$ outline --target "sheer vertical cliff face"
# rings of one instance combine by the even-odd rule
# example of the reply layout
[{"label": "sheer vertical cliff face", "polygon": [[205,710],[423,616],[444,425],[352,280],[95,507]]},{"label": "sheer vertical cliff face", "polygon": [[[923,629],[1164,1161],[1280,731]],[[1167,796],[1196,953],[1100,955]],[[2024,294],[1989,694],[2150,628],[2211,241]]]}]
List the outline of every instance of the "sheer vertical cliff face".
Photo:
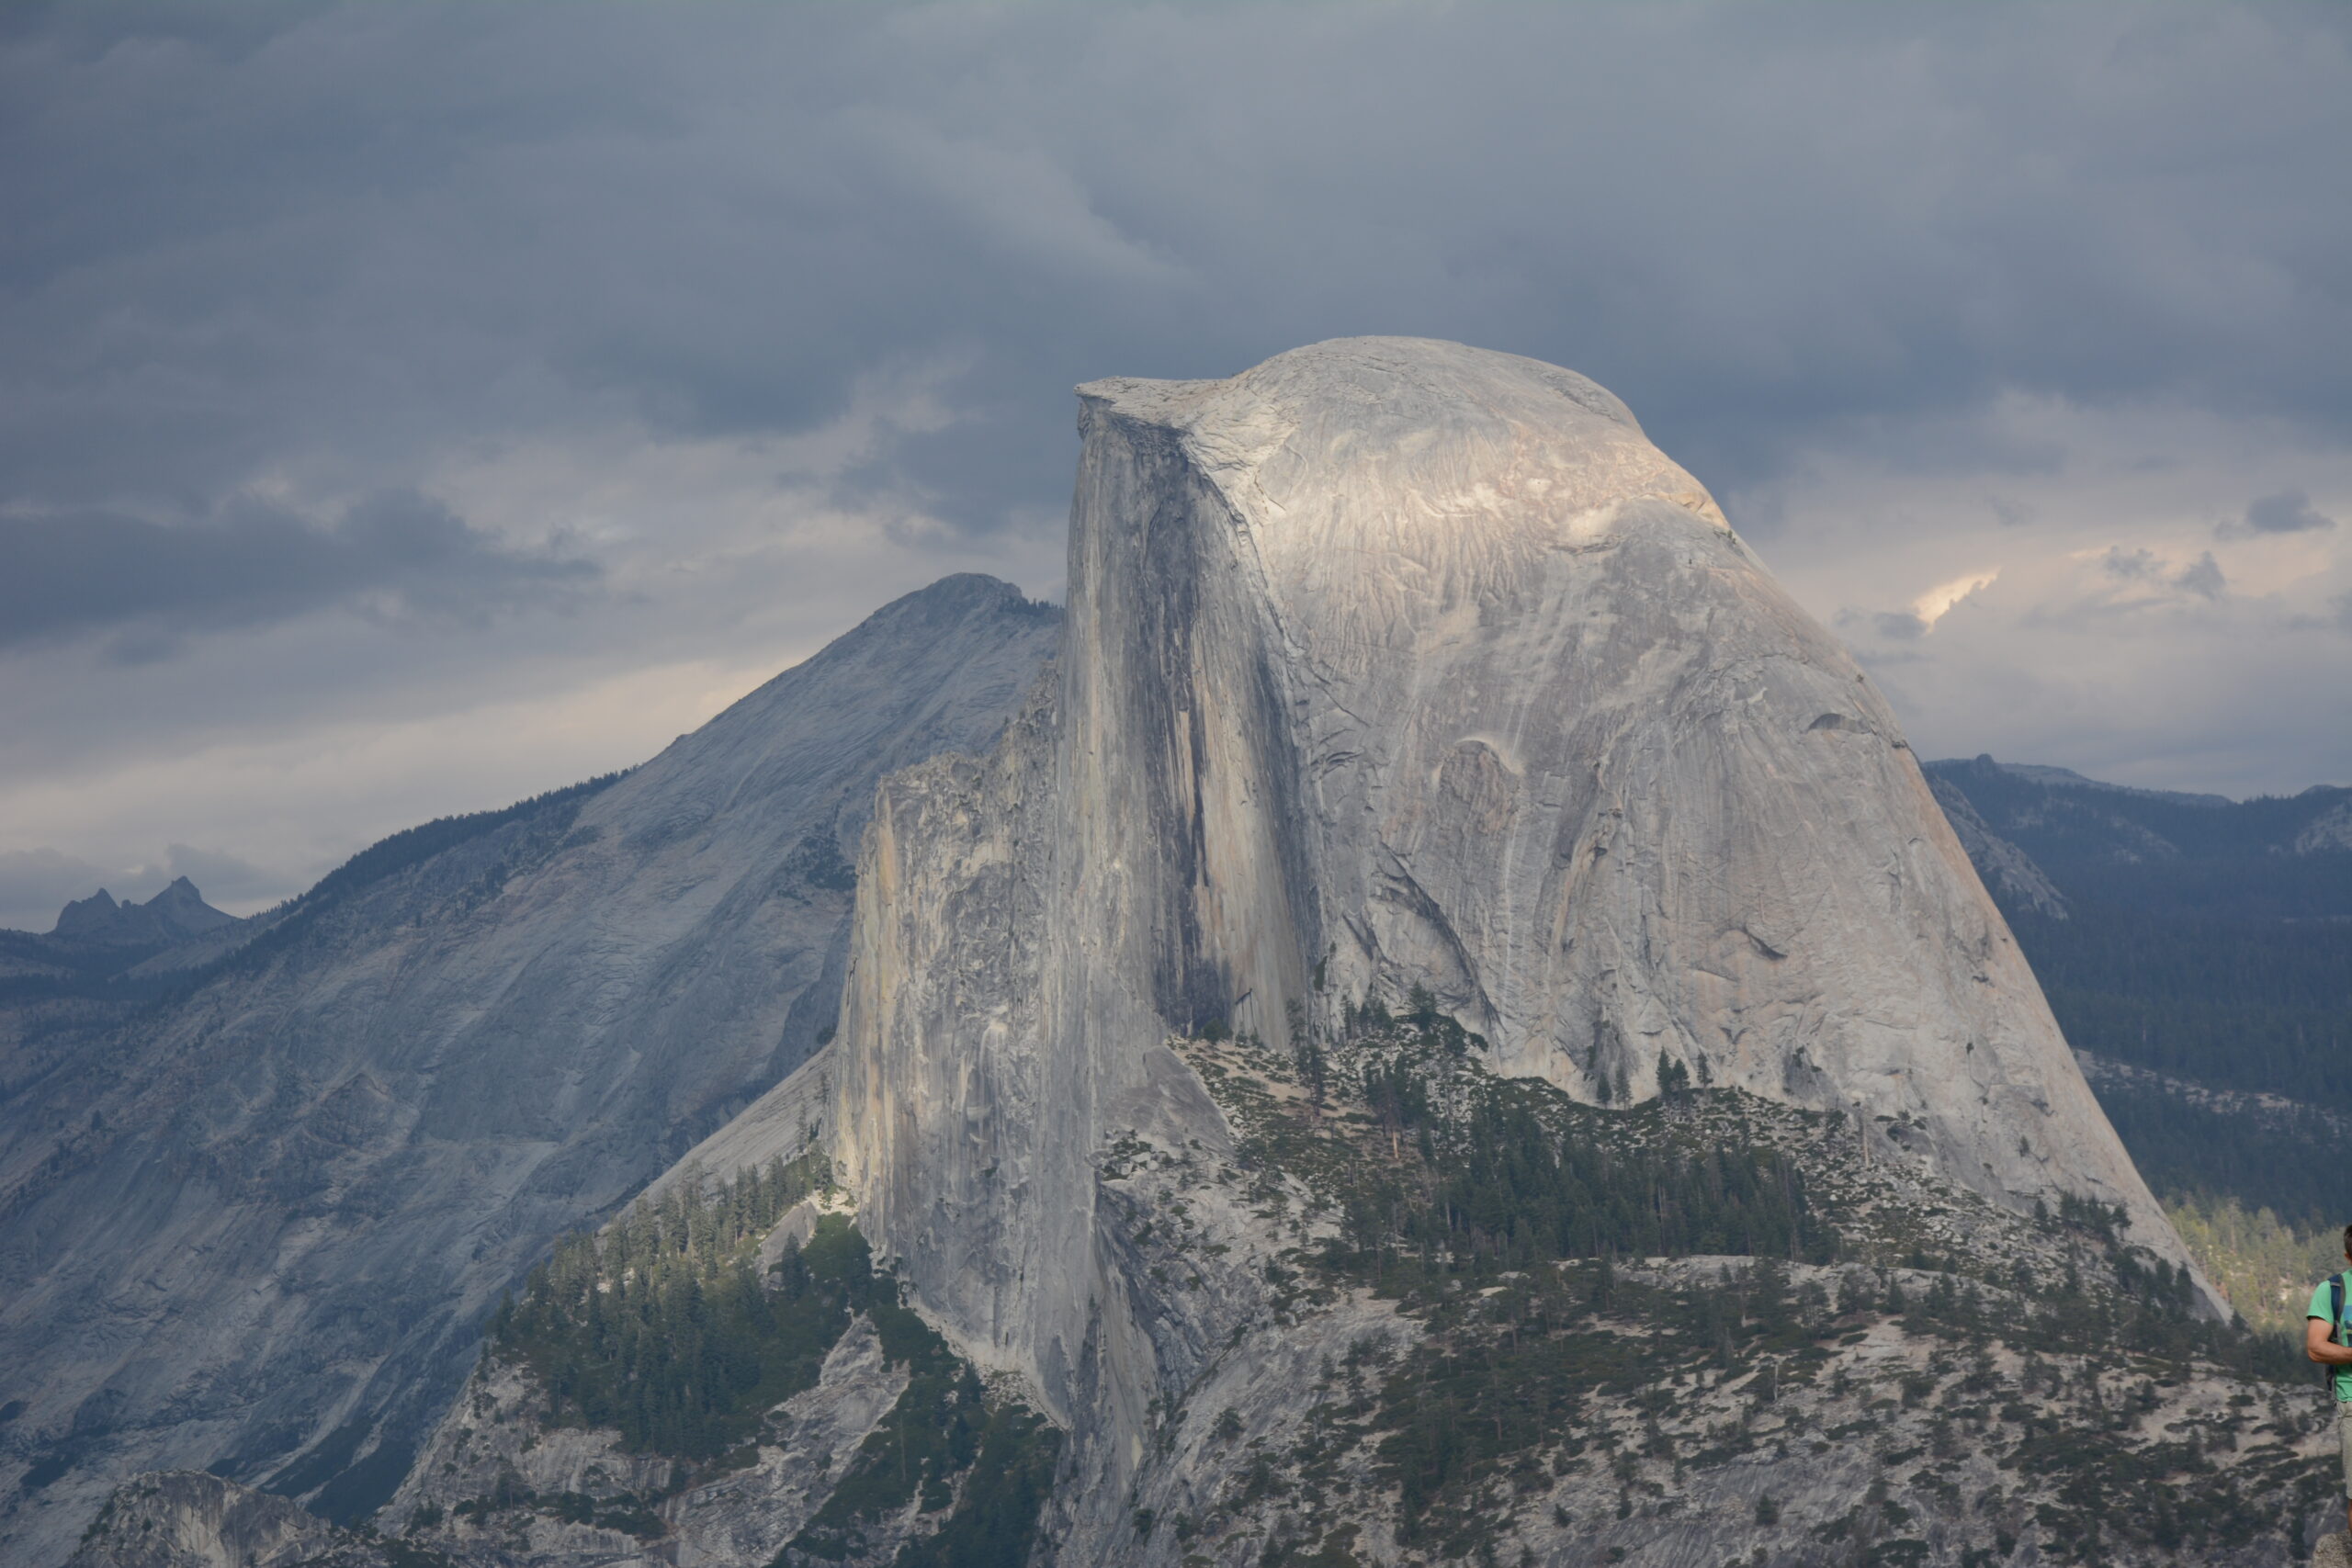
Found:
[{"label": "sheer vertical cliff face", "polygon": [[1225,382],[1098,381],[1080,389],[1084,445],[1073,512],[1068,623],[1060,670],[989,760],[937,760],[885,783],[864,851],[835,1095],[837,1151],[871,1230],[968,1351],[1031,1376],[1051,1405],[1134,1448],[1143,1402],[1182,1384],[1200,1328],[1144,1308],[1099,1209],[1096,1151],[1138,1126],[1173,1145],[1226,1139],[1223,1120],[1163,1042],[1215,1018],[1277,1042],[1375,987],[1393,999],[1418,983],[1485,1039],[1492,1066],[1599,1103],[1654,1094],[1662,1070],[1857,1117],[1944,1178],[2014,1208],[2064,1191],[2124,1206],[2136,1238],[2169,1258],[2180,1249],[2075,1068],[2028,968],[1940,815],[1887,706],[1838,646],[1781,591],[1697,482],[1652,446],[1622,403],[1584,378],[1526,359],[1418,340],[1358,338],[1294,351]]},{"label": "sheer vertical cliff face", "polygon": [[1069,639],[1061,667],[986,762],[943,758],[885,782],[865,842],[843,1014],[836,1151],[872,1231],[909,1265],[924,1297],[978,1359],[1030,1373],[1047,1405],[1070,1419],[1095,1396],[1139,1408],[1154,1392],[1123,1371],[1160,1365],[1119,1300],[1127,1283],[1105,1257],[1095,1220],[1096,1160],[1110,1132],[1153,1125],[1171,1138],[1226,1139],[1216,1110],[1162,1042],[1225,1017],[1279,1039],[1289,1006],[1308,996],[1314,895],[1284,657],[1252,562],[1173,430],[1120,418],[1090,398],[1072,536]]}]

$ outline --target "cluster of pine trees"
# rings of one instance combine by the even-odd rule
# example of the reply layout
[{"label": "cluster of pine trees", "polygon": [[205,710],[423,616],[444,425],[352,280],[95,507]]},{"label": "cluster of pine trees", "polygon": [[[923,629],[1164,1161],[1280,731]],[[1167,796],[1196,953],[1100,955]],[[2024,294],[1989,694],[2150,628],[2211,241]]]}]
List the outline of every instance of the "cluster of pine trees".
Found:
[{"label": "cluster of pine trees", "polygon": [[1059,1451],[1058,1429],[1015,1399],[990,1404],[976,1371],[900,1300],[895,1281],[880,1279],[865,1303],[886,1359],[907,1369],[910,1382],[891,1413],[866,1438],[838,1486],[777,1559],[778,1568],[800,1568],[866,1555],[870,1532],[917,1502],[926,1514],[956,1504],[935,1535],[906,1543],[892,1568],[1021,1568],[1034,1541],[1035,1520],[1052,1484]]},{"label": "cluster of pine trees", "polygon": [[[2278,1095],[2340,1115],[2352,1111],[2352,920],[2320,917],[2301,920],[2224,920],[2168,918],[2084,900],[2069,922],[2018,917],[2012,924],[2071,1045],[2170,1076],[2228,1089]],[[2204,1104],[2152,1084],[2109,1079],[2098,1084],[2098,1098],[2143,1175],[2161,1193],[2230,1193],[2252,1208],[2268,1206],[2295,1224],[2325,1229],[2352,1213],[2352,1169],[2337,1157],[2338,1134],[2324,1113],[2260,1114]],[[2321,858],[2343,871],[2352,855]]]},{"label": "cluster of pine trees", "polygon": [[1575,1257],[1725,1254],[1828,1260],[1830,1235],[1809,1213],[1796,1168],[1775,1151],[1724,1146],[1690,1152],[1672,1147],[1620,1152],[1602,1140],[1566,1136],[1510,1085],[1479,1096],[1453,1138],[1452,1158],[1432,1202],[1408,1222],[1406,1236],[1457,1249],[1486,1237],[1510,1268]]},{"label": "cluster of pine trees", "polygon": [[[1826,1261],[1834,1249],[1833,1232],[1809,1206],[1799,1171],[1775,1149],[1729,1145],[1690,1149],[1670,1140],[1630,1145],[1603,1127],[1611,1113],[1576,1105],[1545,1085],[1458,1072],[1468,1038],[1450,1018],[1439,1021],[1423,1004],[1395,1019],[1374,999],[1349,1016],[1359,1040],[1379,1035],[1404,1039],[1407,1048],[1364,1070],[1363,1101],[1392,1146],[1412,1145],[1420,1156],[1419,1175],[1362,1173],[1342,1204],[1348,1253],[1331,1258],[1384,1284],[1408,1288],[1389,1278],[1393,1270],[1521,1269],[1565,1258],[1725,1254]],[[1436,1092],[1441,1076],[1457,1083],[1453,1092]],[[1687,1077],[1668,1096],[1688,1095]]]},{"label": "cluster of pine trees", "polygon": [[491,1329],[492,1354],[527,1362],[548,1399],[551,1423],[617,1428],[628,1449],[696,1461],[712,1459],[752,1438],[763,1412],[816,1382],[823,1359],[871,1288],[865,1245],[844,1222],[821,1223],[805,1248],[788,1248],[770,1280],[760,1279],[758,1244],[790,1207],[829,1182],[821,1155],[745,1172],[709,1193],[689,1179],[655,1201],[641,1201],[604,1232],[568,1237],[530,1277],[522,1296],[503,1303]]},{"label": "cluster of pine trees", "polygon": [[[871,1319],[887,1359],[908,1370],[910,1382],[896,1407],[866,1438],[839,1485],[777,1562],[837,1562],[861,1551],[868,1530],[920,1497],[926,1512],[956,1506],[936,1534],[909,1544],[898,1561],[913,1568],[1016,1568],[1025,1559],[1058,1457],[1058,1431],[1016,1400],[991,1406],[977,1374],[902,1301],[898,1281],[875,1269],[867,1242],[844,1216],[820,1215],[805,1246],[786,1246],[763,1280],[758,1269],[760,1245],[793,1204],[831,1184],[822,1155],[746,1172],[711,1190],[691,1178],[599,1233],[567,1238],[494,1318],[491,1353],[527,1363],[544,1393],[551,1423],[618,1429],[627,1449],[693,1461],[723,1461],[756,1439],[763,1413],[817,1382],[825,1357],[860,1313]],[[571,1496],[528,1500],[572,1518]]]}]

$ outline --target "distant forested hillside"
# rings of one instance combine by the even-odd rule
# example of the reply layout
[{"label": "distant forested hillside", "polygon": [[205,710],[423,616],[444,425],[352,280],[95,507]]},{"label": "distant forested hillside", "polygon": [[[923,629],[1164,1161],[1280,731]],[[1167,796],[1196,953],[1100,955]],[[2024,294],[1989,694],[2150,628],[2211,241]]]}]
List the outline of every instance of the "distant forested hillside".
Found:
[{"label": "distant forested hillside", "polygon": [[[2352,1119],[2352,789],[2319,786],[2293,796],[2247,800],[2115,788],[2057,769],[2018,767],[1983,758],[1927,764],[1950,813],[1972,807],[1985,829],[2029,856],[2063,897],[2063,909],[2027,908],[1987,875],[2074,1047],[2147,1072],[2094,1074],[2094,1086],[2143,1171],[2160,1192],[2229,1195],[2308,1227],[2352,1220],[2352,1168],[2337,1133]],[[2284,1108],[2255,1097],[2297,1101]],[[2235,1093],[2201,1094],[2187,1085]]]}]

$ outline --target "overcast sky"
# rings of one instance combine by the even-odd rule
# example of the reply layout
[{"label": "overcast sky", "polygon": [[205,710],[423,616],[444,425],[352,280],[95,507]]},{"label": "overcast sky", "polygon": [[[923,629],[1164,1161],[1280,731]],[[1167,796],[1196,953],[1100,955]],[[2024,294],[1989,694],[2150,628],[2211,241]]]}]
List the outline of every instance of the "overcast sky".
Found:
[{"label": "overcast sky", "polygon": [[67,896],[148,893],[176,871],[238,911],[275,901],[383,832],[635,762],[893,596],[954,570],[986,570],[1057,597],[1080,379],[1227,375],[1302,342],[1367,332],[1447,337],[1570,365],[1615,389],[1887,689],[1924,756],[1985,751],[2136,784],[2248,795],[2352,777],[2352,6],[672,6],[266,4],[0,8],[0,923],[45,929]]}]

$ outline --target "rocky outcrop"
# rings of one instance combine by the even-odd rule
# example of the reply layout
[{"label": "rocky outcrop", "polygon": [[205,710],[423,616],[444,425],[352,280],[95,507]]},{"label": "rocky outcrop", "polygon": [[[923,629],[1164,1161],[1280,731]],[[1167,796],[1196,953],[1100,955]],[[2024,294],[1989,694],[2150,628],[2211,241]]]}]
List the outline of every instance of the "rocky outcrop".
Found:
[{"label": "rocky outcrop", "polygon": [[1985,886],[2012,909],[2028,910],[2055,920],[2070,918],[2064,897],[2037,863],[2014,844],[1993,831],[1962,789],[1944,776],[1930,773],[1926,779],[1953,833]]},{"label": "rocky outcrop", "polygon": [[[870,1322],[860,1316],[828,1355],[818,1383],[770,1412],[751,1461],[690,1487],[673,1486],[672,1460],[628,1451],[611,1430],[545,1427],[537,1419],[546,1402],[522,1366],[486,1364],[421,1454],[413,1474],[382,1513],[389,1529],[460,1559],[525,1568],[637,1558],[695,1563],[700,1568],[767,1568],[829,1498],[856,1458],[861,1444],[891,1413],[909,1382],[906,1370],[887,1360]],[[564,1510],[560,1499],[576,1499],[582,1506]]]},{"label": "rocky outcrop", "polygon": [[363,1561],[383,1562],[360,1549],[356,1540],[292,1503],[202,1472],[165,1472],[143,1476],[118,1490],[71,1560],[71,1568],[298,1568],[334,1558],[359,1568]]},{"label": "rocky outcrop", "polygon": [[986,750],[1052,652],[1060,617],[1000,581],[962,576],[901,600],[616,783],[405,832],[355,859],[169,1004],[83,1028],[0,1031],[0,1559],[56,1563],[119,1477],[138,1469],[202,1464],[352,1517],[389,1495],[467,1372],[480,1321],[558,1234],[609,1211],[806,1057],[834,1022],[857,845],[877,778],[944,750]]},{"label": "rocky outcrop", "polygon": [[[1782,594],[1692,479],[1656,451],[1616,400],[1568,372],[1450,346],[1370,339],[1301,350],[1223,384],[1104,383],[1089,389],[1089,466],[1115,472],[1156,452],[1181,480],[1128,501],[1082,486],[1071,581],[1135,582],[1143,573],[1080,570],[1089,551],[1165,532],[1195,539],[1198,565],[1170,562],[1157,596],[1200,606],[1203,654],[1159,682],[1173,713],[1211,682],[1209,643],[1252,645],[1267,723],[1226,719],[1266,755],[1242,758],[1167,733],[1168,773],[1250,803],[1282,852],[1255,863],[1297,869],[1245,913],[1234,909],[1247,856],[1208,840],[1202,886],[1200,1008],[1234,1007],[1237,1021],[1278,1038],[1318,958],[1335,994],[1421,983],[1490,1042],[1500,1069],[1541,1076],[1584,1099],[1652,1090],[1661,1057],[1772,1096],[1919,1117],[1936,1129],[1955,1180],[2015,1195],[2064,1188],[2128,1201],[2161,1235],[2153,1209],[2075,1070],[2030,975],[1928,794],[1891,714],[1839,647]],[[1073,588],[1072,651],[1138,623],[1146,591],[1125,586],[1100,613]]]},{"label": "rocky outcrop", "polygon": [[89,897],[68,903],[62,910],[51,935],[71,940],[113,945],[160,945],[200,936],[234,922],[234,918],[208,905],[193,884],[183,875],[143,904],[117,902],[104,887]]},{"label": "rocky outcrop", "polygon": [[[881,780],[857,855],[836,1036],[663,1179],[697,1183],[821,1144],[891,1281],[964,1359],[1062,1429],[1038,1543],[1057,1568],[1442,1560],[1697,1562],[1840,1541],[1852,1560],[1956,1565],[2008,1557],[2027,1521],[2065,1557],[2146,1522],[2055,1506],[2076,1476],[2201,1477],[2196,1519],[2158,1523],[2205,1562],[2281,1562],[2322,1465],[2316,1425],[2273,1409],[2278,1449],[2222,1463],[2136,1425],[2151,1412],[2229,1445],[2257,1421],[2233,1374],[2189,1377],[2199,1282],[2086,1088],[2009,935],[1878,695],[1611,396],[1569,371],[1441,343],[1365,338],[1301,349],[1227,381],[1087,386],[1062,655],[992,745],[937,746]],[[776,1422],[704,1523],[596,1434],[548,1427],[487,1363],[381,1524],[487,1562],[752,1560],[834,1479]],[[1762,1262],[1622,1258],[1632,1241],[1531,1235],[1502,1154],[1546,1182],[1570,1231],[1605,1212],[1656,1240],[1668,1213]],[[2148,1394],[2072,1449],[2044,1443],[2054,1422],[2108,1412],[2111,1327],[2152,1356]],[[649,854],[670,819],[637,774],[577,813]],[[1973,1440],[1974,1506],[1930,1465]],[[899,1540],[824,1536],[805,1542],[883,1562]],[[516,998],[573,1028],[573,984]],[[470,1095],[496,1106],[512,1087],[469,1077]],[[623,1492],[661,1516],[628,1525]],[[662,1070],[711,1072],[682,1049]]]},{"label": "rocky outcrop", "polygon": [[2352,800],[2347,800],[2316,817],[2298,832],[2293,841],[2294,852],[2306,855],[2352,851]]}]

